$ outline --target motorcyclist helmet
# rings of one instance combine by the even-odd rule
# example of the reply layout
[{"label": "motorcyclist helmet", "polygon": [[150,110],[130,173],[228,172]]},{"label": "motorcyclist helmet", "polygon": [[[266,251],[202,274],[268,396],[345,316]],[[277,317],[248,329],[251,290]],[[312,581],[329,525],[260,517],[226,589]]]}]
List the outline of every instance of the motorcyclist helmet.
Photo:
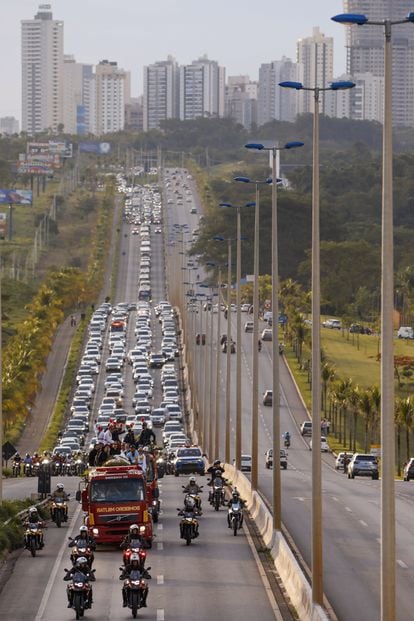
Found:
[{"label": "motorcyclist helmet", "polygon": [[30,458],[30,453],[26,453],[26,458]]},{"label": "motorcyclist helmet", "polygon": [[235,503],[236,502],[238,501],[240,496],[238,491],[235,489],[236,490],[233,490],[232,495],[232,499]]},{"label": "motorcyclist helmet", "polygon": [[188,510],[193,510],[195,506],[195,501],[191,496],[187,496],[185,499],[185,508]]},{"label": "motorcyclist helmet", "polygon": [[39,456],[37,452],[35,452],[34,455],[35,458],[38,458]]},{"label": "motorcyclist helmet", "polygon": [[63,491],[64,489],[64,484],[62,483],[57,483],[56,489],[59,491]]},{"label": "motorcyclist helmet", "polygon": [[219,467],[220,465],[220,459],[219,461],[218,459],[214,461],[213,464],[214,467]]},{"label": "motorcyclist helmet", "polygon": [[191,476],[189,479],[189,483],[190,485],[194,485],[196,484],[196,480],[194,476]]},{"label": "motorcyclist helmet", "polygon": [[83,569],[87,567],[88,565],[87,558],[85,557],[78,557],[77,561],[76,562],[76,566],[81,569]]},{"label": "motorcyclist helmet", "polygon": [[137,536],[139,533],[139,526],[136,524],[132,524],[129,529],[130,535],[132,535]]},{"label": "motorcyclist helmet", "polygon": [[29,508],[28,512],[30,516],[34,516],[34,515],[38,514],[38,511],[36,507],[34,506],[33,506]]},{"label": "motorcyclist helmet", "polygon": [[79,530],[81,536],[85,533],[87,536],[88,532],[88,528],[84,525],[82,525]]}]

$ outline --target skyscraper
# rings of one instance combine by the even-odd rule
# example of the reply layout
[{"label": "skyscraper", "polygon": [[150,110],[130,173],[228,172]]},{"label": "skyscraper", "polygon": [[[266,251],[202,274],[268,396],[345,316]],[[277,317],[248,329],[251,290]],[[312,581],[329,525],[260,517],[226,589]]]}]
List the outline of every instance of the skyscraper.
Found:
[{"label": "skyscraper", "polygon": [[235,119],[239,123],[248,129],[257,124],[257,109],[258,83],[250,81],[249,76],[244,75],[238,76],[229,76],[227,82],[225,93],[225,116]]},{"label": "skyscraper", "polygon": [[144,115],[143,119],[144,131],[155,128],[159,128],[161,121],[171,118],[178,118],[179,114],[179,70],[176,62],[174,58],[169,56],[166,61],[160,61],[148,66],[144,66]]},{"label": "skyscraper", "polygon": [[208,59],[206,55],[197,60],[193,61],[191,65],[180,66],[180,119],[185,120],[190,120],[204,116],[213,116],[224,117],[225,77],[225,69],[219,66],[217,62]]},{"label": "skyscraper", "polygon": [[125,119],[125,104],[129,103],[130,97],[130,84],[129,73],[117,67],[117,62],[105,60],[102,60],[96,67],[96,131],[97,135],[116,132],[124,129]]},{"label": "skyscraper", "polygon": [[[414,126],[414,29],[412,25],[403,24],[392,26],[393,64],[393,124],[403,126]],[[347,27],[347,72],[354,80],[360,80],[360,74],[371,74],[377,78],[382,78],[384,74],[384,29],[379,26],[367,26],[361,27]],[[344,12],[365,14],[370,20],[379,21],[388,18],[393,20],[404,19],[413,9],[413,3],[409,0],[344,0]],[[358,109],[358,105],[353,103],[352,110]],[[353,98],[358,97],[355,91]]]},{"label": "skyscraper", "polygon": [[63,21],[53,20],[50,4],[42,4],[34,18],[30,20],[22,20],[21,25],[22,81],[22,130],[32,135],[47,129],[56,130],[63,117]]},{"label": "skyscraper", "polygon": [[[333,37],[327,37],[320,31],[319,27],[314,27],[312,35],[313,36],[297,40],[297,62],[303,66],[303,82],[305,86],[312,87],[318,86],[323,87],[327,86],[333,79]],[[306,91],[300,91],[298,99],[298,113],[309,113],[313,112],[314,97],[312,92]],[[325,97],[325,93],[321,93],[320,100],[320,112],[326,114],[328,107]]]},{"label": "skyscraper", "polygon": [[296,92],[290,89],[286,89],[279,87],[279,83],[283,81],[297,81],[301,82],[303,79],[303,68],[301,64],[292,62],[289,58],[284,57],[280,60],[260,65],[259,74],[258,109],[258,124],[262,125],[275,119],[283,121],[294,122],[298,109],[298,97]]},{"label": "skyscraper", "polygon": [[96,132],[96,111],[95,107],[96,99],[96,93],[95,76],[92,65],[77,63],[72,55],[64,55],[64,85],[63,108],[63,115],[64,131],[67,133],[83,135]]}]

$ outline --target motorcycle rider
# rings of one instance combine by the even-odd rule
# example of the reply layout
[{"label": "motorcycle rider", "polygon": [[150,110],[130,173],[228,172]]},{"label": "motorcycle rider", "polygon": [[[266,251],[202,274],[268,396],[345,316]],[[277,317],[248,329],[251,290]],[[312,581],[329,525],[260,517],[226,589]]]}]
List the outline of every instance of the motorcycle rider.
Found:
[{"label": "motorcycle rider", "polygon": [[156,443],[156,438],[155,434],[152,429],[149,429],[147,423],[144,419],[144,421],[142,421],[142,430],[139,436],[138,440],[138,444],[143,446],[147,446],[151,444],[152,441],[155,445]]},{"label": "motorcycle rider", "polygon": [[88,528],[84,525],[82,525],[79,530],[79,534],[71,540],[68,546],[71,547],[80,546],[80,547],[84,546],[89,547],[93,550],[97,549],[96,548],[96,543],[94,539],[90,536],[88,532]]},{"label": "motorcycle rider", "polygon": [[121,549],[123,550],[127,549],[131,546],[131,542],[135,540],[139,540],[141,546],[145,548],[145,540],[141,537],[139,527],[137,524],[132,524],[129,528],[129,533],[124,538],[120,545]]},{"label": "motorcycle rider", "polygon": [[[140,560],[138,554],[135,553],[131,555],[129,564],[123,568],[122,572],[119,579],[121,580],[125,580],[130,577],[131,571],[139,571],[141,575],[141,578],[150,579],[151,577],[147,570],[140,568]],[[128,607],[128,587],[124,585],[122,589],[123,607]],[[146,601],[148,594],[148,587],[147,584],[145,589],[143,589],[142,596],[141,607],[147,607]]]},{"label": "motorcycle rider", "polygon": [[[242,510],[245,506],[246,502],[242,500],[238,491],[235,487],[232,492],[232,495],[230,499],[227,504],[227,505],[231,510],[233,504],[241,503],[240,504]],[[229,511],[227,515],[228,527],[229,528],[231,528],[231,511]],[[243,523],[243,512],[241,512],[241,516],[240,525],[241,527]]]},{"label": "motorcycle rider", "polygon": [[[207,469],[207,473],[209,473],[211,477],[210,481],[206,484],[211,488],[213,487],[214,479],[218,476],[222,478],[222,474],[224,473],[225,469],[221,465],[221,463],[219,459],[218,459],[213,462],[213,464]],[[211,502],[212,498],[212,492],[210,489],[209,494],[208,501]],[[223,480],[223,485],[224,483],[224,478]]]},{"label": "motorcycle rider", "polygon": [[285,447],[289,448],[290,446],[291,438],[289,430],[284,433],[284,441]]},{"label": "motorcycle rider", "polygon": [[19,477],[21,473],[21,469],[22,459],[19,453],[17,451],[13,457],[13,463],[17,466]]},{"label": "motorcycle rider", "polygon": [[258,351],[260,352],[262,348],[262,342],[260,338],[258,341]]},{"label": "motorcycle rider", "polygon": [[[196,519],[197,517],[202,515],[202,512],[198,509],[197,509],[195,500],[190,496],[186,496],[184,500],[184,508],[178,512],[178,516],[185,516],[192,515],[193,518],[195,518],[195,528],[194,536],[196,537],[200,536],[198,531],[199,525]],[[180,522],[180,536],[183,537],[183,527]]]},{"label": "motorcycle rider", "polygon": [[201,487],[197,484],[196,479],[194,476],[190,476],[188,483],[184,488],[184,492],[186,493],[198,495],[201,491]]},{"label": "motorcycle rider", "polygon": [[[96,580],[93,572],[91,571],[86,558],[84,557],[79,557],[74,566],[70,570],[66,570],[66,574],[63,579],[64,581],[68,581],[72,579],[75,573],[80,572],[84,574],[88,582],[92,582]],[[68,604],[67,608],[71,608],[73,604],[73,591],[68,586],[67,590]],[[85,607],[91,608],[93,602],[92,595],[92,589],[91,585],[88,594],[88,600]]]},{"label": "motorcycle rider", "polygon": [[[59,482],[57,484],[55,489],[51,496],[51,501],[54,502],[54,501],[59,502],[63,502],[67,503],[69,499],[68,495],[64,489],[64,484]],[[68,508],[66,503],[65,508],[64,522],[66,522],[68,517]],[[51,506],[50,511],[51,519],[53,519],[53,511]]]},{"label": "motorcycle rider", "polygon": [[33,461],[31,456],[30,453],[26,453],[26,455],[24,459],[24,470],[26,470],[26,465],[30,465],[29,466],[30,473],[32,471]]},{"label": "motorcycle rider", "polygon": [[[33,506],[28,509],[28,516],[27,520],[24,525],[26,528],[30,525],[36,524],[39,529],[43,529],[45,526],[44,522],[42,521],[38,512],[37,507]],[[37,535],[37,541],[39,548],[44,548],[43,533],[42,531],[41,533]]]}]

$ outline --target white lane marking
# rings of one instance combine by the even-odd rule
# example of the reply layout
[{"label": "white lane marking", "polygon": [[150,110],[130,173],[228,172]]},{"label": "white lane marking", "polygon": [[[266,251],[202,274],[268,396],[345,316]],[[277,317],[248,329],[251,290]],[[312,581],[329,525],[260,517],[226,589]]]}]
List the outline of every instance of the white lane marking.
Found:
[{"label": "white lane marking", "polygon": [[157,550],[162,551],[164,548],[164,544],[162,542],[158,542],[157,545]]},{"label": "white lane marking", "polygon": [[402,568],[404,569],[408,569],[408,565],[401,560],[397,560],[397,564]]},{"label": "white lane marking", "polygon": [[163,524],[159,524],[161,523],[157,524],[157,530],[163,530]]},{"label": "white lane marking", "polygon": [[368,524],[363,520],[359,520],[360,524],[366,527],[368,527]]},{"label": "white lane marking", "polygon": [[165,614],[164,609],[157,609],[157,621],[165,621]]},{"label": "white lane marking", "polygon": [[303,502],[305,501],[305,498],[303,497],[294,497],[291,499],[295,499],[300,501]]},{"label": "white lane marking", "polygon": [[[45,610],[55,579],[63,556],[67,551],[67,539],[65,538],[58,553],[48,581],[34,621],[40,621]],[[67,534],[67,538],[71,536],[74,530],[76,521],[81,511],[81,504],[79,504],[72,517]]]},{"label": "white lane marking", "polygon": [[159,585],[163,585],[164,583],[164,576],[162,575],[158,575],[157,578],[157,584]]},{"label": "white lane marking", "polygon": [[338,498],[334,496],[331,497],[332,499],[333,500],[336,502],[339,502]]},{"label": "white lane marking", "polygon": [[264,588],[268,597],[271,608],[275,618],[278,621],[283,621],[283,618],[280,612],[278,605],[274,596],[269,582],[264,569],[258,555],[254,544],[247,527],[242,530],[245,534],[250,547],[258,569]]},{"label": "white lane marking", "polygon": [[349,507],[345,507],[345,510],[351,513],[352,513],[352,509]]}]

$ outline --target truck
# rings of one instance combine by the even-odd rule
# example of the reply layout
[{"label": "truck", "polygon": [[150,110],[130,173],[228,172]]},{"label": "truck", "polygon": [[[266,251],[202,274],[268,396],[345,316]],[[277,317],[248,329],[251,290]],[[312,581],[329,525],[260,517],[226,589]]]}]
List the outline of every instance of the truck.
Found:
[{"label": "truck", "polygon": [[[102,466],[90,468],[84,480],[84,488],[77,492],[77,498],[82,504],[82,510],[86,513],[85,522],[90,535],[97,543],[108,544],[119,544],[128,532],[131,525],[135,523],[139,525],[141,535],[148,547],[152,548],[153,532],[152,506],[154,499],[154,487],[158,492],[156,473],[152,468],[145,474],[139,465],[131,464],[122,459],[112,459]],[[155,461],[151,460],[151,466]]]}]

